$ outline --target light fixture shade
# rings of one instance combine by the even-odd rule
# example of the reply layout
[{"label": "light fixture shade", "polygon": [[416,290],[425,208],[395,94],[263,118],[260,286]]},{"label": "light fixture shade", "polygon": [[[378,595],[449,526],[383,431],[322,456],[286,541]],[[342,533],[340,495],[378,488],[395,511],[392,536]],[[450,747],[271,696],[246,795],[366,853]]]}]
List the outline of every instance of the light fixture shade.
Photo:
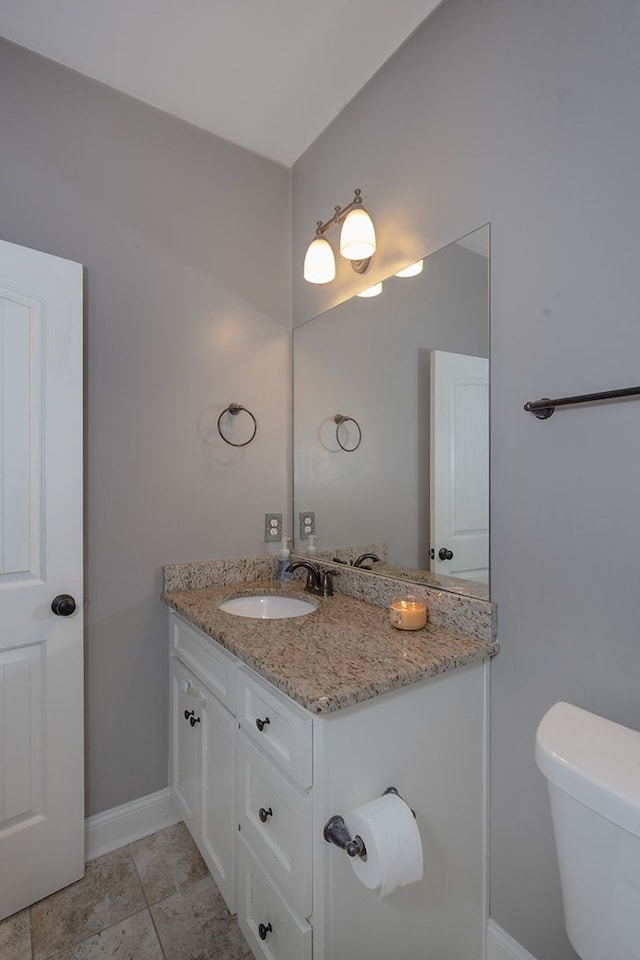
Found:
[{"label": "light fixture shade", "polygon": [[382,282],[379,282],[355,295],[361,298],[367,298],[374,297],[380,294],[383,286]]},{"label": "light fixture shade", "polygon": [[396,277],[404,278],[416,276],[422,272],[423,268],[423,260],[420,260],[407,266],[395,274]]},{"label": "light fixture shade", "polygon": [[332,247],[327,240],[321,237],[316,237],[310,244],[305,255],[303,273],[304,279],[310,283],[322,284],[330,282],[334,279],[336,274],[335,259]]},{"label": "light fixture shade", "polygon": [[343,223],[340,238],[340,254],[348,260],[364,260],[372,256],[376,249],[376,241],[374,225],[370,217],[364,208],[357,207],[348,213]]}]

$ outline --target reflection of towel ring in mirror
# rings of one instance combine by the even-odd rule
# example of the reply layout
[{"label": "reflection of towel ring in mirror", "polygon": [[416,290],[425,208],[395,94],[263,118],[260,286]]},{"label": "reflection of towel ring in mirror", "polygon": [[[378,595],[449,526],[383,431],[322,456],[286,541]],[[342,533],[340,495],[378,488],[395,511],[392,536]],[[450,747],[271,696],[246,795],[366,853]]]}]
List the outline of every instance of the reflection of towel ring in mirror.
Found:
[{"label": "reflection of towel ring in mirror", "polygon": [[[222,439],[228,444],[235,447],[242,447],[248,445],[255,437],[257,430],[257,422],[255,416],[248,409],[237,403],[232,403],[218,416],[217,427],[218,431]],[[250,437],[245,441],[241,443],[236,443],[226,437],[223,432],[221,426],[222,419],[227,412],[236,417],[242,411],[246,412],[253,422],[253,430]]]},{"label": "reflection of towel ring in mirror", "polygon": [[[347,452],[354,452],[360,446],[362,439],[362,432],[359,423],[352,417],[336,414],[333,419],[336,424],[336,441],[341,449]],[[358,439],[356,444],[351,447],[346,447],[341,441],[339,435],[340,426],[348,422],[353,422],[358,431]]]}]

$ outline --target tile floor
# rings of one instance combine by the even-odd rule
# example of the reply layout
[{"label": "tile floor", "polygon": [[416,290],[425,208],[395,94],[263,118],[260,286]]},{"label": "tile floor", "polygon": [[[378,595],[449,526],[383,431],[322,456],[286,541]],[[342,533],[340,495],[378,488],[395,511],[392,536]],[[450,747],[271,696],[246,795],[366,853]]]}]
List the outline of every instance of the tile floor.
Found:
[{"label": "tile floor", "polygon": [[253,956],[239,929],[235,917],[231,916],[184,824],[180,823],[87,863],[84,878],[0,923],[0,960],[103,960],[114,957],[118,960],[250,960]]}]

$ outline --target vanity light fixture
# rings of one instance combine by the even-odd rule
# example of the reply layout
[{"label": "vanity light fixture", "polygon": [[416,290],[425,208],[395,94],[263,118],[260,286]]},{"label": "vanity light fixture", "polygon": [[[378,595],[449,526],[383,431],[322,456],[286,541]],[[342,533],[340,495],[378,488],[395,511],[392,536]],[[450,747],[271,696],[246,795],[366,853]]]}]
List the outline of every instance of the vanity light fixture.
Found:
[{"label": "vanity light fixture", "polygon": [[357,297],[362,298],[369,298],[377,296],[382,292],[382,280],[368,288],[356,294]]},{"label": "vanity light fixture", "polygon": [[376,249],[376,241],[374,225],[363,204],[361,191],[358,187],[354,192],[354,199],[345,207],[336,206],[332,217],[325,222],[317,221],[315,238],[308,247],[304,261],[303,276],[308,282],[320,284],[329,282],[335,278],[335,259],[331,245],[323,236],[334,225],[342,224],[340,239],[340,253],[346,259],[350,260],[353,270],[359,274],[364,274],[368,269]]},{"label": "vanity light fixture", "polygon": [[396,277],[405,278],[416,276],[422,272],[423,268],[423,260],[419,260],[411,264],[394,274]]}]

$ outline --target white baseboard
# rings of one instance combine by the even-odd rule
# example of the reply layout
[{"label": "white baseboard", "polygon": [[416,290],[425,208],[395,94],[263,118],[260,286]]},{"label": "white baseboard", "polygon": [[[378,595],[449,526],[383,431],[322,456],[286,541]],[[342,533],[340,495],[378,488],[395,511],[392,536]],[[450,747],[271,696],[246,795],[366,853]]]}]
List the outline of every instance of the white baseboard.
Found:
[{"label": "white baseboard", "polygon": [[168,788],[156,792],[85,819],[85,860],[88,861],[178,822],[181,818],[177,814]]},{"label": "white baseboard", "polygon": [[491,919],[489,919],[487,929],[487,960],[537,960],[533,956],[511,937]]}]

